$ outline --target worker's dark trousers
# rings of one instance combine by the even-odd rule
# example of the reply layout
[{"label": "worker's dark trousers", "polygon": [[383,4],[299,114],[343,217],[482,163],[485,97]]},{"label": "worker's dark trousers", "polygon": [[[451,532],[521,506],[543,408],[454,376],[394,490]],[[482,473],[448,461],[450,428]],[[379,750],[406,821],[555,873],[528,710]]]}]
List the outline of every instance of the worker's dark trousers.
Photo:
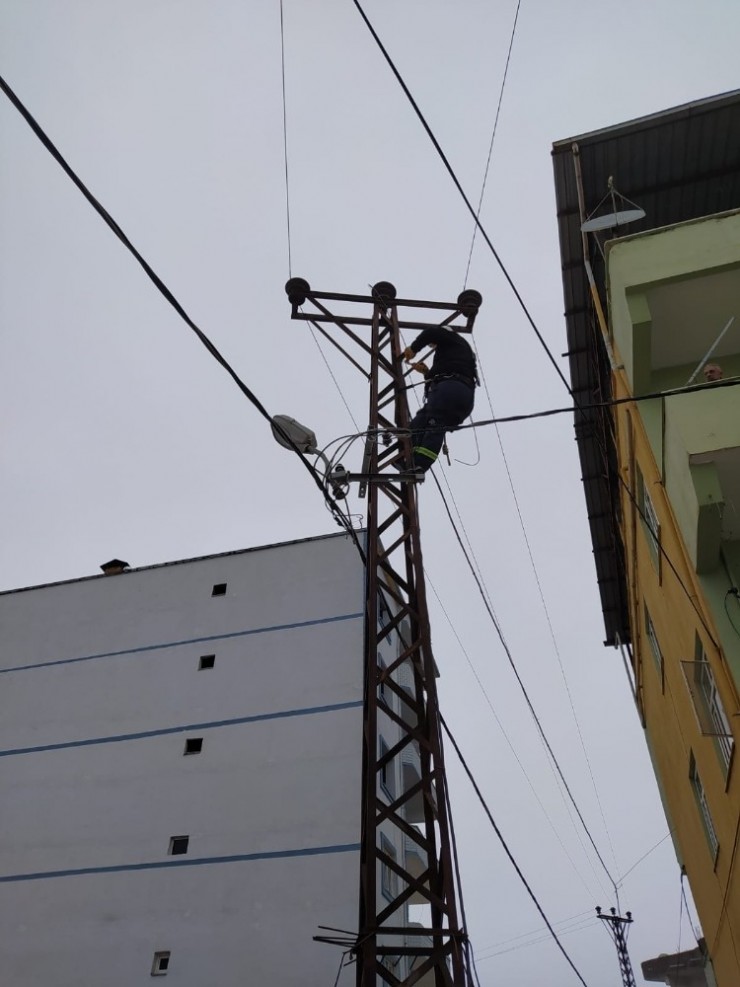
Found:
[{"label": "worker's dark trousers", "polygon": [[437,459],[443,443],[445,433],[459,426],[472,412],[474,404],[474,388],[458,378],[433,382],[429,385],[424,404],[410,422],[414,467],[427,471]]}]

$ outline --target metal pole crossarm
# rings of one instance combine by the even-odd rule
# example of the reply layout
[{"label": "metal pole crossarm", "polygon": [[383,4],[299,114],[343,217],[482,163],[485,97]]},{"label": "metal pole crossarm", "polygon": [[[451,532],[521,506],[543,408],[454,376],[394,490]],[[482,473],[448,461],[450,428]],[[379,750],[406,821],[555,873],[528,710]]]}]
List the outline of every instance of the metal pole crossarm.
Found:
[{"label": "metal pole crossarm", "polygon": [[[361,304],[367,306],[378,306],[385,315],[389,306],[393,306],[398,328],[420,330],[434,326],[444,325],[456,332],[471,333],[482,299],[477,291],[468,289],[460,293],[456,302],[438,302],[414,299],[399,299],[395,297],[395,288],[387,282],[380,282],[372,288],[372,295],[362,295],[313,291],[305,279],[292,277],[285,286],[292,307],[291,318],[298,320],[304,320],[319,323],[335,323],[341,325],[372,325],[373,316],[335,316],[323,305],[322,301],[339,301],[349,304]],[[435,310],[449,313],[447,318],[428,321],[398,317],[398,309],[407,310]],[[320,314],[300,312],[300,308],[309,300]],[[459,316],[464,322],[454,322]],[[392,293],[386,293],[388,288],[392,289]],[[358,343],[357,337],[350,333]]]},{"label": "metal pole crossarm", "polygon": [[637,987],[627,947],[627,934],[626,930],[633,921],[631,912],[627,912],[625,917],[617,914],[615,909],[611,908],[609,914],[602,914],[601,908],[597,906],[596,910],[598,918],[605,922],[616,947],[623,987]]},{"label": "metal pole crossarm", "polygon": [[[445,312],[444,324],[455,331],[470,332],[481,300],[478,292],[464,292],[455,303],[396,299],[396,289],[385,281],[374,286],[369,296],[312,291],[305,280],[292,278],[286,286],[294,318],[333,324],[344,345],[359,350],[358,360],[369,356],[369,417],[361,474],[348,474],[367,486],[366,581],[359,923],[351,951],[356,961],[357,987],[468,987],[471,982],[466,966],[466,932],[460,925],[436,681],[436,667],[432,652],[425,589],[415,484],[391,469],[398,461],[410,462],[409,415],[400,330],[441,324],[400,320],[399,307]],[[424,922],[410,921],[409,906],[423,905]],[[343,313],[335,316],[323,302],[343,302]],[[312,302],[321,318],[298,311],[306,302]],[[370,307],[369,314],[345,315],[350,306]],[[352,326],[368,326],[368,338],[359,338]]]}]

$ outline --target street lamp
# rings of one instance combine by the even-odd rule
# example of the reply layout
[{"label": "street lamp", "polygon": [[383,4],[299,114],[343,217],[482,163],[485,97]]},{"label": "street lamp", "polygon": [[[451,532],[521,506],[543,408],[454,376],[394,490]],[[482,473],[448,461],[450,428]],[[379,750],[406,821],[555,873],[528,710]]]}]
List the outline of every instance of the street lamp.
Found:
[{"label": "street lamp", "polygon": [[276,415],[272,417],[271,427],[274,438],[281,446],[304,455],[314,455],[324,463],[324,481],[330,482],[335,498],[345,498],[348,492],[349,484],[347,477],[347,472],[340,463],[332,469],[327,457],[317,446],[316,434],[309,428],[290,416],[284,415]]},{"label": "street lamp", "polygon": [[350,482],[355,481],[360,484],[360,496],[364,496],[363,486],[369,483],[382,483],[392,479],[402,483],[423,483],[424,475],[422,470],[413,468],[395,473],[349,473],[342,464],[332,465],[324,453],[318,447],[315,433],[309,428],[288,415],[274,415],[270,423],[275,440],[282,446],[303,455],[313,455],[320,459],[324,465],[324,482],[331,485],[335,498],[346,498]]}]

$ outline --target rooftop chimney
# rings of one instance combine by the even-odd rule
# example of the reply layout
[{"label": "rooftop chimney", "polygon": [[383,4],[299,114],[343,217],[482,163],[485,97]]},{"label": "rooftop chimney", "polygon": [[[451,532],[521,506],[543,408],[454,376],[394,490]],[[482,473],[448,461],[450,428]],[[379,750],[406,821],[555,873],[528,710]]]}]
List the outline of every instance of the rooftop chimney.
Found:
[{"label": "rooftop chimney", "polygon": [[119,574],[125,571],[129,566],[128,562],[118,559],[113,559],[99,566],[106,576]]}]

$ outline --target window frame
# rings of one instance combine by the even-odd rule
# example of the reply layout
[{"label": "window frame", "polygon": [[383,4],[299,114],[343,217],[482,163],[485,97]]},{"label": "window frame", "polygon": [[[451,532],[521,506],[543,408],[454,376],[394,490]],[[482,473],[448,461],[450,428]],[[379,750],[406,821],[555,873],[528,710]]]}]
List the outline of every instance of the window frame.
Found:
[{"label": "window frame", "polygon": [[697,686],[697,694],[704,706],[704,711],[717,732],[712,738],[726,778],[729,774],[733,758],[735,744],[730,719],[727,715],[707,653],[702,640],[697,632],[695,640],[695,656],[694,675]]},{"label": "window frame", "polygon": [[[382,700],[389,710],[395,711],[394,698],[393,692],[387,687],[387,679],[379,683],[378,688],[378,699]],[[387,671],[387,665],[379,651],[378,653],[378,664],[379,674]]]},{"label": "window frame", "polygon": [[641,469],[636,464],[638,503],[640,510],[642,526],[652,558],[658,573],[659,583],[662,578],[661,526],[653,500],[650,494]]},{"label": "window frame", "polygon": [[[397,788],[394,770],[394,759],[391,759],[378,773],[380,787],[391,802],[395,801],[397,797]],[[390,748],[382,735],[379,735],[378,742],[378,758],[379,760],[387,754]],[[388,784],[389,774],[390,770],[391,785]]]},{"label": "window frame", "polygon": [[716,867],[720,846],[705,790],[699,774],[694,754],[692,749],[689,760],[689,778],[699,814],[713,861]]},{"label": "window frame", "polygon": [[[150,974],[152,977],[157,976],[163,976],[168,975],[171,956],[171,951],[167,950],[155,951],[153,958],[151,970]],[[163,970],[161,967],[162,959],[167,962]]]},{"label": "window frame", "polygon": [[665,662],[664,658],[651,616],[646,603],[643,601],[645,632],[653,657],[655,665],[660,677],[661,691],[663,694],[665,687]]},{"label": "window frame", "polygon": [[[392,903],[398,896],[398,874],[382,860],[380,862],[381,874],[380,884],[382,896]],[[383,852],[396,863],[398,862],[398,853],[395,846],[390,839],[382,833],[380,835],[380,847]]]},{"label": "window frame", "polygon": [[[187,855],[189,851],[189,842],[190,838],[189,834],[183,834],[170,837],[168,849],[168,856],[172,856]],[[183,842],[184,840],[184,849],[176,849],[176,847]]]}]

